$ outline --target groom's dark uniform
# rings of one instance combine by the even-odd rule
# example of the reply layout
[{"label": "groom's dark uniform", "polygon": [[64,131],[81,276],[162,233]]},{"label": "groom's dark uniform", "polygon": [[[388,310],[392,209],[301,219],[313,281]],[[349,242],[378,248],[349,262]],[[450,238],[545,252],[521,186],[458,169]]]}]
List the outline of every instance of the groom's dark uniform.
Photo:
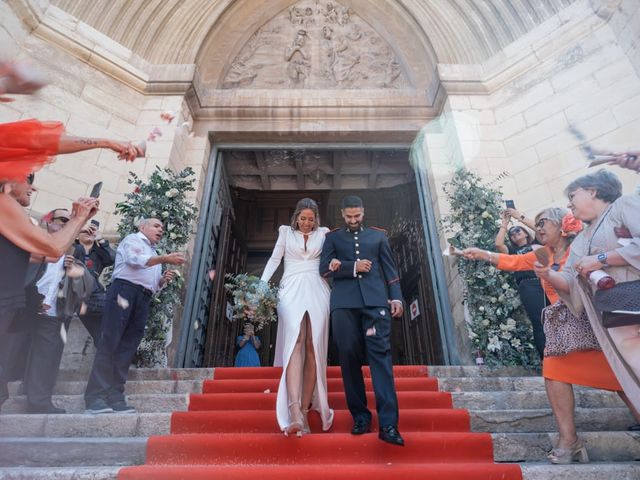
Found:
[{"label": "groom's dark uniform", "polygon": [[[402,300],[399,278],[385,231],[379,228],[362,226],[355,231],[342,227],[327,234],[323,247],[320,265],[320,275],[333,278],[330,307],[334,340],[337,344],[347,403],[355,422],[371,422],[371,414],[367,407],[365,388],[361,368],[366,358],[370,367],[375,393],[379,426],[398,426],[398,408],[393,376],[390,342],[391,320],[389,300]],[[362,259],[372,261],[370,272],[356,272],[355,262]],[[329,263],[335,258],[341,261],[340,269],[334,273],[329,270]]]}]

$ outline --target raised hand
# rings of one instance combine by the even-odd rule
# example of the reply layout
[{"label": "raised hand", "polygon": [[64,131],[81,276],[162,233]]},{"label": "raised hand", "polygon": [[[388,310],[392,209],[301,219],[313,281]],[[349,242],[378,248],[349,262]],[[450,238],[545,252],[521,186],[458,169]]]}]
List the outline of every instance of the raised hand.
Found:
[{"label": "raised hand", "polygon": [[163,263],[174,265],[181,265],[185,263],[186,259],[184,254],[179,252],[174,252],[166,255],[165,254],[163,260],[162,264]]},{"label": "raised hand", "polygon": [[99,200],[96,198],[92,198],[81,198],[72,203],[72,217],[77,217],[85,221],[94,216],[98,212],[99,206]]}]

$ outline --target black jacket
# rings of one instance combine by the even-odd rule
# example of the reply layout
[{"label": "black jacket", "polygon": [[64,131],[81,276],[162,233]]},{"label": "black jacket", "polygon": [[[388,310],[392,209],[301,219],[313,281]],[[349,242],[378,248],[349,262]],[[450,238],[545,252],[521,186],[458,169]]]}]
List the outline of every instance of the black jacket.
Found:
[{"label": "black jacket", "polygon": [[[402,294],[397,270],[385,231],[374,227],[362,227],[359,231],[351,232],[348,228],[344,227],[330,232],[326,236],[322,252],[320,264],[320,274],[326,278],[333,278],[333,287],[331,293],[331,310],[342,308],[385,307],[389,306],[388,300],[402,300]],[[354,274],[354,263],[360,259],[366,259],[372,262],[371,271]],[[339,270],[335,272],[329,271],[329,264],[334,257],[342,262]]]}]

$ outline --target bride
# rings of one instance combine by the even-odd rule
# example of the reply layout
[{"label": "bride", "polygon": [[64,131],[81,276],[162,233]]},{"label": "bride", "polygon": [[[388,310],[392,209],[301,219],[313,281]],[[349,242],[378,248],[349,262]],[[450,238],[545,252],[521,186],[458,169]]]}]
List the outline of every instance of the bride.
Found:
[{"label": "bride", "polygon": [[[319,273],[319,260],[327,229],[319,226],[318,205],[311,198],[304,198],[298,202],[290,225],[279,226],[279,237],[261,278],[264,282],[270,279],[284,256],[284,272],[280,285],[278,308],[278,327],[275,357],[275,366],[283,365],[283,371],[277,394],[276,411],[278,424],[285,435],[295,433],[299,436],[310,432],[307,415],[310,408],[319,412],[322,422],[324,432],[331,427],[333,420],[333,410],[328,406],[326,373],[330,307],[329,309],[330,289]],[[339,268],[339,262],[334,259],[332,270]]]}]

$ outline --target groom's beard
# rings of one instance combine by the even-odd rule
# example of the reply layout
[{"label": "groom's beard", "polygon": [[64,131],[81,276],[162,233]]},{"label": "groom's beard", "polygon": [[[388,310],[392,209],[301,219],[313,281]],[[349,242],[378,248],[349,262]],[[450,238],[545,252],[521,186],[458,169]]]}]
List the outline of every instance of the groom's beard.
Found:
[{"label": "groom's beard", "polygon": [[356,222],[358,223],[351,224],[347,224],[348,227],[350,231],[356,231],[360,229],[361,227],[361,222]]}]

